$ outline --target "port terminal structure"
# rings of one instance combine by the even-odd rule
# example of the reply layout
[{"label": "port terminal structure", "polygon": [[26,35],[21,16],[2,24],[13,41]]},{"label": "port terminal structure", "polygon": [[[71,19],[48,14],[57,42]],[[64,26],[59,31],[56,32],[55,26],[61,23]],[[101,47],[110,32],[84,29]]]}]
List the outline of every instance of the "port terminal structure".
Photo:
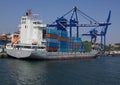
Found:
[{"label": "port terminal structure", "polygon": [[[58,29],[56,30],[67,31],[66,29],[69,29],[70,31],[69,30],[70,34],[69,32],[70,36],[68,37],[72,38],[73,33],[72,30],[73,28],[76,29],[76,37],[79,38],[79,28],[82,27],[94,27],[94,29],[90,30],[89,33],[85,34],[82,34],[82,36],[90,36],[91,38],[91,43],[95,44],[94,45],[96,44],[96,40],[97,36],[100,36],[101,38],[101,43],[100,41],[101,47],[105,53],[106,40],[106,36],[107,30],[109,25],[111,25],[110,21],[109,23],[111,15],[111,11],[110,9],[109,14],[106,22],[102,23],[100,23],[96,20],[86,14],[80,10],[75,6],[74,8],[69,11],[59,18],[58,18],[54,21],[55,22],[51,24],[47,24],[47,27],[54,27]],[[89,21],[89,23],[87,24],[80,24],[79,19],[78,12],[79,14],[79,15],[83,17],[85,19]],[[69,14],[71,13],[71,15],[69,19],[64,18]],[[97,28],[100,27],[102,28],[100,32],[98,34],[98,32]],[[104,39],[104,44],[103,41],[103,37]]]}]

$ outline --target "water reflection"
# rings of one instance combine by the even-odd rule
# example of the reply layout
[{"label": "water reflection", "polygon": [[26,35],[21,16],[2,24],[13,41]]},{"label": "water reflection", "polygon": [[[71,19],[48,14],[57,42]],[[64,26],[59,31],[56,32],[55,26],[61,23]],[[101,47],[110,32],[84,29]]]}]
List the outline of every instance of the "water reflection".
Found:
[{"label": "water reflection", "polygon": [[61,61],[46,61],[30,60],[26,60],[10,59],[6,59],[0,60],[0,85],[120,85],[120,63],[120,57],[115,57],[117,58],[111,57],[100,57],[102,58],[92,59],[79,60]]},{"label": "water reflection", "polygon": [[23,60],[14,60],[13,62],[13,60],[8,64],[9,66],[9,70],[11,77],[14,81],[15,84],[16,82],[16,85],[43,85],[43,83],[45,83],[47,71],[46,66],[46,62],[42,61],[41,63],[41,61],[37,61]]}]

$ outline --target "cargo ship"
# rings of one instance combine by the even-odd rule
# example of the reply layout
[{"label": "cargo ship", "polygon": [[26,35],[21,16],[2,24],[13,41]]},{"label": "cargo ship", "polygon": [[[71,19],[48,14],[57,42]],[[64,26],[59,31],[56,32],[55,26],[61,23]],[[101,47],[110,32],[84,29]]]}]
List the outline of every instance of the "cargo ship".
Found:
[{"label": "cargo ship", "polygon": [[12,34],[12,36],[11,43],[8,43],[6,46],[6,51],[9,56],[16,58],[29,58],[38,59],[55,60],[59,60],[76,59],[94,58],[96,58],[97,57],[98,51],[94,49],[91,48],[89,51],[86,51],[84,43],[83,43],[81,38],[75,37],[68,37],[68,32],[64,30],[59,30],[55,28],[50,28],[40,20],[37,19],[36,16],[33,18],[31,18],[31,14],[29,10],[23,17],[22,15],[21,21],[19,25],[19,31]]}]

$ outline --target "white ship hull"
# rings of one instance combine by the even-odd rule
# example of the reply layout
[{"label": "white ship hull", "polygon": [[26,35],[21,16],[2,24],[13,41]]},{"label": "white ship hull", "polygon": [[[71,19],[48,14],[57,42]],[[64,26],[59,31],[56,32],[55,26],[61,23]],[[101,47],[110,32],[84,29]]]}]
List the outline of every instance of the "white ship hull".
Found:
[{"label": "white ship hull", "polygon": [[37,50],[39,51],[35,50],[25,50],[11,49],[6,49],[7,54],[12,57],[17,58],[25,58],[38,59],[53,60],[62,60],[75,59],[79,59],[92,58],[96,58],[97,56],[97,52],[96,51],[88,52],[90,53],[86,52],[85,53],[75,52],[51,52],[41,51]]}]

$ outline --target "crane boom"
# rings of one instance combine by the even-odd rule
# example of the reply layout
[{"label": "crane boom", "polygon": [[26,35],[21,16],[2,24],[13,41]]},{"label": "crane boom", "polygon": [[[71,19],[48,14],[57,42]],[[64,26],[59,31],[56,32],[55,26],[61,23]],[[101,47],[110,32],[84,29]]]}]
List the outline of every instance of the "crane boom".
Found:
[{"label": "crane boom", "polygon": [[[99,26],[103,27],[101,26],[111,25],[111,23],[99,23],[97,24],[67,24],[63,26],[67,27],[71,27],[69,26],[72,25],[72,27],[77,27],[75,26],[82,27],[101,27]],[[56,24],[47,24],[47,27],[56,27],[58,25]]]}]

